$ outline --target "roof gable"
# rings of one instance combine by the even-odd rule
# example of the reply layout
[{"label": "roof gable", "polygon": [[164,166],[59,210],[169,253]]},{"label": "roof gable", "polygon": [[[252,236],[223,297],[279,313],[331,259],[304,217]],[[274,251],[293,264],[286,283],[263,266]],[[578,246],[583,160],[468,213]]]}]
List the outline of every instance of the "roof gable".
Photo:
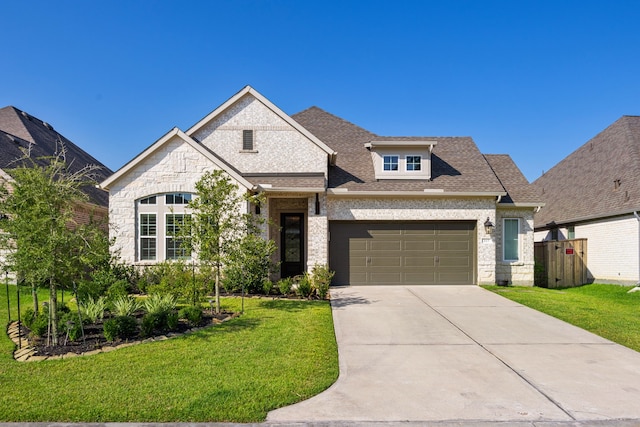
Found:
[{"label": "roof gable", "polygon": [[484,156],[494,172],[507,193],[507,195],[501,198],[500,203],[503,205],[520,205],[531,206],[529,205],[539,206],[543,205],[538,197],[534,188],[525,177],[509,155],[505,154],[488,154]]},{"label": "roof gable", "polygon": [[332,162],[334,161],[336,152],[322,141],[294,120],[257,91],[250,86],[246,86],[241,90],[217,108],[194,125],[185,132],[188,136],[193,136],[213,121],[221,116],[244,97],[249,96],[253,97],[274,113],[281,119],[293,128],[299,132],[329,155]]},{"label": "roof gable", "polygon": [[538,195],[547,204],[536,217],[536,227],[541,227],[552,222],[559,224],[583,219],[610,216],[631,212],[640,209],[640,116],[623,116],[561,161],[533,183]]},{"label": "roof gable", "polygon": [[108,189],[119,180],[131,172],[146,159],[161,149],[176,137],[199,153],[204,156],[215,165],[227,173],[241,185],[248,189],[256,187],[243,177],[229,165],[201,144],[177,128],[174,128],[150,146],[144,151],[105,180],[99,184],[103,189]]}]

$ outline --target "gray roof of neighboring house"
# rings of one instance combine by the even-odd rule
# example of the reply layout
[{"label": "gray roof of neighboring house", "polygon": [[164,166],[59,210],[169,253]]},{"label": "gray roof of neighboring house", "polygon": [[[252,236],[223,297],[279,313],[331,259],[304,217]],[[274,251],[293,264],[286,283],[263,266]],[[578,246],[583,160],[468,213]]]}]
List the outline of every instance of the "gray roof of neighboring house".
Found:
[{"label": "gray roof of neighboring house", "polygon": [[[509,156],[491,156],[492,164],[481,154],[471,137],[385,137],[379,136],[316,107],[312,107],[291,117],[338,153],[336,165],[329,169],[329,188],[344,188],[354,191],[421,191],[425,189],[439,189],[449,192],[459,192],[498,193],[512,190],[513,194],[509,193],[511,202],[535,202],[536,198],[528,187],[529,185]],[[376,180],[371,154],[364,144],[374,140],[404,140],[436,140],[432,155],[432,180]],[[494,162],[496,173],[492,168]]]},{"label": "gray roof of neighboring house", "polygon": [[[55,131],[51,125],[12,106],[8,106],[0,109],[0,168],[9,174],[11,169],[24,165],[24,151],[30,152],[30,157],[38,164],[43,165],[49,161],[41,158],[57,156],[63,145],[66,149],[65,159],[71,172],[75,172],[89,165],[95,165],[101,168],[95,172],[95,180],[99,182],[113,173],[112,171],[59,133]],[[103,206],[108,206],[108,193],[93,186],[88,186],[83,189],[89,197],[91,202]]]},{"label": "gray roof of neighboring house", "polygon": [[557,224],[576,222],[581,220],[625,214],[640,209],[640,116],[623,116],[592,139],[572,153],[539,178],[532,184],[538,195],[546,204],[536,216],[535,227],[542,227],[553,222]]},{"label": "gray roof of neighboring house", "polygon": [[532,185],[528,181],[509,155],[505,154],[486,154],[484,156],[503,186],[507,192],[507,196],[502,197],[500,204],[519,203],[541,203],[541,201]]}]

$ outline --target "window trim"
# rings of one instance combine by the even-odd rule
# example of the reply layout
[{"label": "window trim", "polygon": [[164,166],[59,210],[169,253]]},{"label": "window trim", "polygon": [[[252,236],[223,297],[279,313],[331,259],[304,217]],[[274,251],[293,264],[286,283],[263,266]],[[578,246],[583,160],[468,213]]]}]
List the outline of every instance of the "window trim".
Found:
[{"label": "window trim", "polygon": [[[382,155],[382,172],[385,173],[395,173],[400,172],[400,156],[397,154],[384,154],[386,155]],[[394,162],[396,167],[395,169],[385,169],[388,163],[390,167],[394,165]],[[391,160],[395,159],[395,162],[391,161],[387,163],[387,157]]]},{"label": "window trim", "polygon": [[[508,262],[517,262],[521,261],[521,241],[522,243],[520,228],[520,218],[503,218],[502,223],[502,247],[503,245],[502,255],[503,261]],[[506,225],[507,221],[516,221],[517,227],[515,243],[516,243],[516,257],[515,259],[507,257],[507,237],[506,235],[507,231],[507,227]],[[509,240],[514,240],[513,238]]]},{"label": "window trim", "polygon": [[[422,160],[423,156],[422,155],[412,154],[407,154],[405,157],[405,171],[411,173],[421,173],[422,171]],[[417,158],[418,160],[418,164],[417,162],[418,169],[409,169],[410,164],[415,167],[416,163],[415,162],[409,163],[409,158]]]}]

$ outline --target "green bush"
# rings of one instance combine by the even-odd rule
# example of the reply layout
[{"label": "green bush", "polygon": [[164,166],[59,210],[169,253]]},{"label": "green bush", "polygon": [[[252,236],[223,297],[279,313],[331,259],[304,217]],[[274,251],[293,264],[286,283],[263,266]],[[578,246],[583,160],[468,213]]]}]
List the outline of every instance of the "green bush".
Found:
[{"label": "green bush", "polygon": [[287,278],[283,278],[278,281],[277,284],[279,291],[282,295],[286,296],[290,294],[293,285],[293,281],[292,278],[288,277]]},{"label": "green bush", "polygon": [[69,340],[73,342],[79,339],[82,335],[83,329],[82,321],[78,318],[78,314],[69,312],[62,316],[59,320],[60,332],[66,336],[67,336]]},{"label": "green bush", "polygon": [[193,306],[189,306],[181,309],[178,314],[178,317],[182,319],[186,319],[190,326],[197,326],[202,323],[203,315],[203,311],[201,307]]},{"label": "green bush", "polygon": [[96,323],[103,318],[106,307],[105,297],[101,296],[95,300],[91,296],[85,301],[80,304],[80,310],[83,316],[84,316],[92,323]]},{"label": "green bush", "polygon": [[116,316],[131,316],[142,307],[142,304],[136,297],[128,295],[122,295],[111,301],[111,307],[112,313]]},{"label": "green bush", "polygon": [[22,322],[27,328],[31,329],[34,321],[37,317],[37,316],[33,308],[30,307],[25,310],[21,317]]},{"label": "green bush", "polygon": [[35,317],[31,324],[30,330],[32,335],[36,337],[40,337],[44,336],[47,332],[48,328],[48,313],[41,313]]},{"label": "green bush", "polygon": [[329,269],[327,265],[315,265],[312,270],[312,274],[313,286],[316,290],[319,298],[324,300],[328,294],[330,285],[335,272]]},{"label": "green bush", "polygon": [[263,281],[262,285],[262,289],[265,295],[270,295],[273,289],[274,285],[272,281],[270,279],[266,278]]},{"label": "green bush", "polygon": [[167,314],[166,319],[166,328],[165,330],[171,331],[176,330],[179,322],[179,318],[178,313],[174,312],[171,312]]},{"label": "green bush", "polygon": [[113,341],[117,339],[127,339],[135,336],[137,328],[137,323],[134,317],[127,316],[118,316],[104,322],[103,328],[104,336],[107,341]]},{"label": "green bush", "polygon": [[244,288],[246,292],[257,294],[263,292],[263,280],[267,277],[274,271],[275,267],[271,257],[276,248],[275,242],[271,240],[265,239],[258,235],[251,233],[244,236],[240,243],[240,247],[234,260],[225,267],[224,274],[224,280],[223,285],[226,291],[238,291]]},{"label": "green bush", "polygon": [[309,298],[313,292],[313,288],[312,279],[306,271],[302,276],[299,277],[297,284],[296,293],[300,296],[304,298]]},{"label": "green bush", "polygon": [[174,310],[176,306],[177,302],[177,298],[173,295],[169,294],[161,295],[163,294],[153,294],[144,300],[144,305],[145,309],[149,314],[156,313],[167,313]]},{"label": "green bush", "polygon": [[107,290],[106,294],[107,300],[112,301],[117,298],[128,295],[130,291],[130,287],[127,281],[123,280],[118,280],[112,284]]},{"label": "green bush", "polygon": [[168,312],[164,311],[162,312],[154,312],[145,314],[142,320],[141,327],[141,334],[146,337],[152,336],[156,332],[163,332],[175,330],[178,324],[178,314],[174,312]]}]

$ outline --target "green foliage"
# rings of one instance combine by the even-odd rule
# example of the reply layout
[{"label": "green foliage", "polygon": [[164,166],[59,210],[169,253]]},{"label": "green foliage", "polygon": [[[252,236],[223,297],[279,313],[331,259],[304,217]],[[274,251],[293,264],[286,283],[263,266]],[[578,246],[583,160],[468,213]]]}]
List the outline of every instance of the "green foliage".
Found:
[{"label": "green foliage", "polygon": [[293,286],[293,279],[289,277],[285,278],[283,278],[279,280],[278,279],[277,286],[278,288],[280,293],[285,296],[289,295]]},{"label": "green foliage", "polygon": [[30,307],[25,310],[21,317],[22,322],[27,328],[31,329],[34,321],[37,317],[37,316],[33,308]]},{"label": "green foliage", "polygon": [[135,336],[137,329],[137,323],[135,318],[128,316],[118,316],[104,322],[103,329],[105,338],[109,341],[114,341],[117,339],[127,339]]},{"label": "green foliage", "polygon": [[7,257],[9,268],[21,276],[28,285],[35,287],[45,285],[49,287],[49,299],[53,309],[51,328],[53,345],[57,345],[57,288],[70,286],[75,280],[109,259],[108,238],[96,223],[82,225],[75,223],[73,216],[74,207],[87,200],[86,194],[81,191],[82,186],[92,184],[90,176],[96,167],[88,167],[72,173],[64,161],[64,146],[58,157],[45,159],[47,163],[42,165],[25,155],[21,166],[8,171],[13,179],[10,192],[6,180],[0,181],[0,211],[8,215],[2,225],[3,232],[0,236],[0,249],[8,250]]},{"label": "green foliage", "polygon": [[270,257],[276,249],[275,241],[267,240],[256,234],[250,233],[243,236],[238,243],[238,248],[230,258],[229,262],[224,270],[226,289],[242,290],[244,288],[245,292],[252,293],[259,293],[263,291],[263,281],[275,270],[275,265]]},{"label": "green foliage", "polygon": [[119,317],[122,316],[132,316],[134,313],[142,308],[142,304],[136,297],[128,295],[120,295],[111,301],[111,310],[114,315]]},{"label": "green foliage", "polygon": [[125,296],[129,294],[130,287],[127,281],[123,280],[118,280],[112,284],[107,290],[106,294],[107,300],[112,301],[115,299]]},{"label": "green foliage", "polygon": [[31,323],[30,330],[32,335],[36,337],[43,337],[47,333],[49,320],[48,313],[41,313],[35,317]]},{"label": "green foliage", "polygon": [[146,267],[137,283],[140,290],[148,294],[158,293],[165,294],[171,294],[177,297],[191,302],[191,304],[197,304],[207,292],[210,273],[210,269],[205,266],[195,266],[187,263],[182,260],[176,261],[167,261],[151,266]]},{"label": "green foliage", "polygon": [[141,324],[141,336],[148,337],[154,335],[154,333],[159,332],[159,333],[173,330],[177,327],[179,318],[176,312],[161,311],[159,312],[150,312],[144,315]]},{"label": "green foliage", "polygon": [[68,312],[61,316],[60,321],[60,332],[66,336],[72,342],[76,341],[82,337],[83,328],[82,321],[78,317],[77,313]]},{"label": "green foliage", "polygon": [[106,301],[104,295],[94,300],[92,297],[85,301],[80,304],[80,310],[83,316],[87,318],[91,323],[96,323],[104,317],[104,313],[106,309]]},{"label": "green foliage", "polygon": [[324,299],[327,297],[332,278],[335,274],[335,271],[330,270],[327,265],[322,265],[316,264],[312,269],[312,276],[313,286],[315,289],[319,298]]},{"label": "green foliage", "polygon": [[311,276],[306,272],[301,276],[297,276],[297,282],[296,293],[301,297],[306,298],[310,298],[314,289],[313,290],[313,285]]},{"label": "green foliage", "polygon": [[270,279],[266,278],[264,278],[262,284],[262,289],[265,295],[270,295],[274,287],[274,285],[272,281]]},{"label": "green foliage", "polygon": [[190,326],[197,326],[202,323],[203,315],[203,311],[201,307],[197,306],[190,306],[179,309],[178,316],[181,319],[186,319]]},{"label": "green foliage", "polygon": [[148,314],[163,313],[167,313],[175,309],[177,302],[177,298],[170,294],[153,294],[144,300],[144,307]]}]

